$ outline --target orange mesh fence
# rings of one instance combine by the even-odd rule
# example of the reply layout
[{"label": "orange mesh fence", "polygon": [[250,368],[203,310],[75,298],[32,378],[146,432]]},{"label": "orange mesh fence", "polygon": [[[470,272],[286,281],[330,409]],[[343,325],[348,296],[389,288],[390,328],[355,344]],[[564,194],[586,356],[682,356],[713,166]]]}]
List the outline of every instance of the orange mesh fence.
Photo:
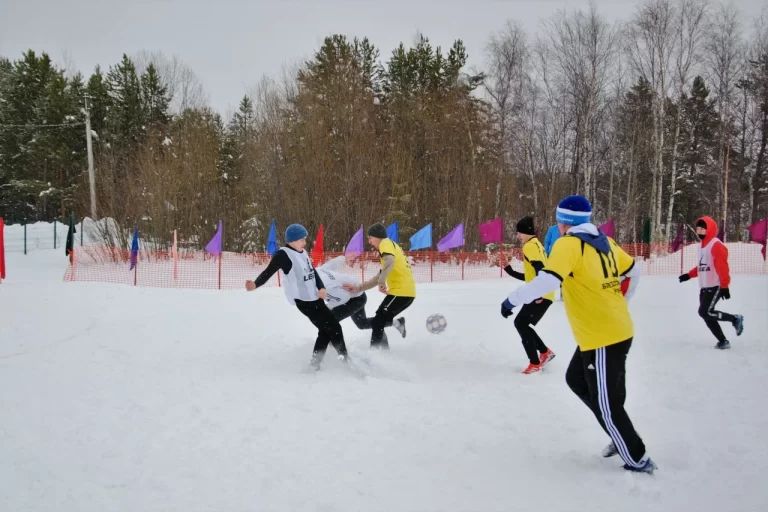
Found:
[{"label": "orange mesh fence", "polygon": [[[130,250],[98,245],[76,247],[72,264],[68,267],[64,277],[65,281],[121,283],[134,286],[197,289],[243,289],[245,280],[254,280],[267,266],[271,256],[261,253],[223,253],[221,257],[214,257],[203,251],[179,251],[175,262],[170,251],[141,250],[138,254],[136,265],[130,269]],[[490,279],[498,279],[507,275],[501,270],[499,253],[413,252],[407,254],[416,282],[421,283]],[[669,244],[627,244],[622,246],[639,264],[644,275],[677,275],[693,268],[697,262],[697,244],[690,244],[672,253]],[[730,268],[733,275],[747,275],[768,274],[768,269],[760,251],[762,245],[751,243],[728,243]],[[342,266],[338,271],[358,277],[363,281],[375,276],[380,267],[378,256],[374,253],[366,253]],[[522,270],[521,249],[505,250],[506,257],[515,270]],[[277,274],[268,281],[267,286],[280,286]],[[336,257],[340,253],[325,253],[324,262]]]}]

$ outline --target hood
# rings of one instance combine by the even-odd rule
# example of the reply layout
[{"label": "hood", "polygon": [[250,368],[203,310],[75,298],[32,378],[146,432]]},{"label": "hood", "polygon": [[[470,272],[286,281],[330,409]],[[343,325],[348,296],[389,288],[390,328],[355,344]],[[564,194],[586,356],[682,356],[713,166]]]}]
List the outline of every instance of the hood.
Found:
[{"label": "hood", "polygon": [[717,236],[718,231],[718,227],[716,222],[712,218],[707,216],[704,216],[696,220],[697,224],[699,220],[705,221],[706,227],[706,236],[701,242],[702,247],[706,246],[711,240]]},{"label": "hood", "polygon": [[593,247],[598,251],[604,254],[610,253],[610,247],[607,236],[595,226],[590,223],[586,223],[570,228],[567,232],[567,234],[574,236],[589,245]]}]

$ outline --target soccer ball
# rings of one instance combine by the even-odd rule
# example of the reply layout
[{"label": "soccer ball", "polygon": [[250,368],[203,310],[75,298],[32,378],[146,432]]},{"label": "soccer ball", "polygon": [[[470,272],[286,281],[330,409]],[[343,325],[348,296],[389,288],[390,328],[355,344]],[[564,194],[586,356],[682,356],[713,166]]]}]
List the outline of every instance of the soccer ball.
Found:
[{"label": "soccer ball", "polygon": [[440,314],[432,314],[427,318],[426,324],[427,330],[433,334],[440,334],[445,330],[447,326],[447,322],[444,316]]}]

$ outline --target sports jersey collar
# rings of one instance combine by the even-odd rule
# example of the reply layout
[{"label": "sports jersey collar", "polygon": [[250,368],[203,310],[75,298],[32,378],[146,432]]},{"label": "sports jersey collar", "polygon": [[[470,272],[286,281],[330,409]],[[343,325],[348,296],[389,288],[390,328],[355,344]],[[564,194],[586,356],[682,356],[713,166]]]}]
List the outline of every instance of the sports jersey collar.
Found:
[{"label": "sports jersey collar", "polygon": [[594,225],[590,223],[583,223],[568,230],[566,234],[574,236],[589,245],[593,247],[600,252],[607,254],[610,252],[610,247],[607,236],[603,233]]}]

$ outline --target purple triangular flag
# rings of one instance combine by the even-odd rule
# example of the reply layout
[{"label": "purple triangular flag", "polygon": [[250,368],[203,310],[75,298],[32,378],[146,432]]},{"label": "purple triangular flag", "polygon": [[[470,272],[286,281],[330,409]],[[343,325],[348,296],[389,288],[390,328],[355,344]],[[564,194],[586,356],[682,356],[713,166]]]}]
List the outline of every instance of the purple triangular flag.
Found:
[{"label": "purple triangular flag", "polygon": [[211,254],[215,256],[219,256],[222,251],[222,243],[221,239],[222,235],[222,221],[219,221],[218,228],[216,233],[209,243],[205,246],[205,250]]},{"label": "purple triangular flag", "polygon": [[441,240],[437,244],[438,251],[443,252],[455,248],[460,247],[464,245],[464,224],[462,223],[457,226],[447,235]]},{"label": "purple triangular flag", "polygon": [[355,255],[363,253],[364,246],[363,245],[363,224],[360,228],[353,236],[350,240],[348,244],[346,249],[345,254],[351,254]]}]

